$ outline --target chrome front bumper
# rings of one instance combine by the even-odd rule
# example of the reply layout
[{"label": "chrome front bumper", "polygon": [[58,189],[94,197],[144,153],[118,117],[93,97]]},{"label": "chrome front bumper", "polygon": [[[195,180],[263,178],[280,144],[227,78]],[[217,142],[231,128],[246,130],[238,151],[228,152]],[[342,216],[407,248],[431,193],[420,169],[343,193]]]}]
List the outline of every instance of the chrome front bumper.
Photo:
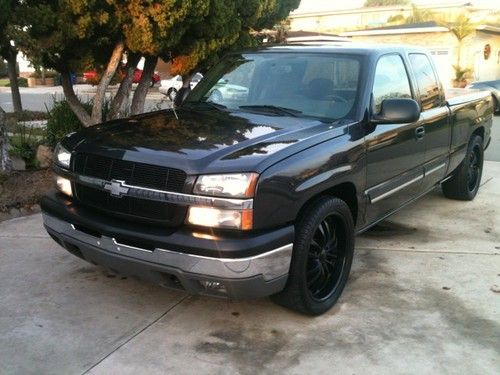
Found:
[{"label": "chrome front bumper", "polygon": [[[72,224],[43,212],[44,225],[57,242],[70,251],[70,248],[77,248],[80,256],[89,261],[107,266],[113,263],[111,259],[119,259],[121,264],[126,263],[126,274],[134,274],[134,263],[139,271],[136,275],[140,277],[143,272],[163,272],[178,277],[184,289],[197,294],[213,294],[217,295],[221,293],[192,287],[191,283],[187,281],[187,286],[182,282],[184,279],[197,280],[221,281],[225,286],[228,295],[238,297],[267,295],[275,293],[283,288],[290,268],[293,244],[289,244],[254,256],[242,258],[216,258],[177,252],[173,249],[156,248],[152,250],[119,243],[115,238],[104,236],[97,237],[79,230]],[[237,289],[234,293],[229,292],[235,288],[229,285],[233,281],[238,281],[240,286],[247,279],[252,288],[264,288],[268,285],[268,290],[256,291],[250,291],[245,287]],[[110,268],[122,271],[118,265]]]}]

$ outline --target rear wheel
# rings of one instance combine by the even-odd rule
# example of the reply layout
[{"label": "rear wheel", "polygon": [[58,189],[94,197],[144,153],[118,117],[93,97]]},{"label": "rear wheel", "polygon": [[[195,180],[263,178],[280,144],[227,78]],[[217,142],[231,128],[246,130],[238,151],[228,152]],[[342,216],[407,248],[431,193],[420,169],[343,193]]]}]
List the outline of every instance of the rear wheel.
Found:
[{"label": "rear wheel", "polygon": [[310,315],[319,315],[329,310],[339,298],[346,284],[352,263],[354,247],[354,226],[352,216],[349,208],[345,202],[337,198],[324,197],[317,201],[308,208],[301,217],[296,227],[296,236],[289,276],[285,290],[272,297],[275,302],[293,310]]},{"label": "rear wheel", "polygon": [[479,189],[482,174],[484,150],[483,149],[483,140],[479,135],[474,135],[471,139],[469,143],[465,158],[453,173],[452,177],[442,184],[443,193],[448,198],[462,200],[473,200]]}]

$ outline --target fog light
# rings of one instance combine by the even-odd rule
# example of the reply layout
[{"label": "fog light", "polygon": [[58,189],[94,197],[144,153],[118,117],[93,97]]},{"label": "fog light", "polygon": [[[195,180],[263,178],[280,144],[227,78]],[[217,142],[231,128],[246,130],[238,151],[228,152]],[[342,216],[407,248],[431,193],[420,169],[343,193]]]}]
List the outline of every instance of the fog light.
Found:
[{"label": "fog light", "polygon": [[56,188],[61,192],[68,196],[73,197],[71,183],[72,182],[68,179],[60,176],[56,176]]},{"label": "fog light", "polygon": [[216,281],[207,280],[205,281],[200,281],[201,284],[204,288],[208,290],[208,289],[221,292],[226,292],[226,290],[225,286],[222,282]]}]

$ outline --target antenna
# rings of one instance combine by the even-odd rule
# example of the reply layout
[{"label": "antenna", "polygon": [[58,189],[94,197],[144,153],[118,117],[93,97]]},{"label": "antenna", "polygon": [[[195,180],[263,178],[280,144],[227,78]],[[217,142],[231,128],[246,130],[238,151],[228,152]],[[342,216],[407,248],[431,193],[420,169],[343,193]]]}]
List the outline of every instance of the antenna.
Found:
[{"label": "antenna", "polygon": [[175,103],[172,103],[172,109],[175,116],[177,120],[179,120],[175,107]]}]

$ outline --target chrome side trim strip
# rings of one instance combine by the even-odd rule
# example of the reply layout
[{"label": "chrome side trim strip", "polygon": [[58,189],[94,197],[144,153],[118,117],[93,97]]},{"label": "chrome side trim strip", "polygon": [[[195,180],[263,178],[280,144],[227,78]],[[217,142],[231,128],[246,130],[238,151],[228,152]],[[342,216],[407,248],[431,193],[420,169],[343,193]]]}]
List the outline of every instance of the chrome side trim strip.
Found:
[{"label": "chrome side trim strip", "polygon": [[217,258],[184,253],[160,248],[151,250],[120,244],[115,238],[104,236],[96,237],[78,230],[74,225],[43,212],[43,221],[46,227],[54,231],[57,237],[82,249],[89,247],[96,248],[108,253],[126,257],[132,262],[137,261],[148,262],[178,269],[182,271],[199,275],[229,279],[243,279],[261,275],[266,282],[288,274],[291,262],[293,247],[293,243],[288,244],[254,256],[242,258]]},{"label": "chrome side trim strip", "polygon": [[438,171],[446,166],[446,163],[443,163],[439,165],[427,171],[427,169],[424,174],[426,176],[427,176]]},{"label": "chrome side trim strip", "polygon": [[[149,200],[167,202],[186,206],[195,205],[237,210],[253,208],[253,199],[238,199],[211,197],[188,194],[172,192],[131,185],[120,182],[122,187],[128,189],[128,191],[120,195]],[[110,192],[104,187],[114,182],[98,178],[70,173],[68,177],[75,181],[87,186]]]},{"label": "chrome side trim strip", "polygon": [[419,180],[423,179],[424,175],[422,174],[417,177],[410,180],[405,183],[394,188],[374,198],[370,198],[370,203],[373,204],[397,192],[414,183],[419,181]]}]

